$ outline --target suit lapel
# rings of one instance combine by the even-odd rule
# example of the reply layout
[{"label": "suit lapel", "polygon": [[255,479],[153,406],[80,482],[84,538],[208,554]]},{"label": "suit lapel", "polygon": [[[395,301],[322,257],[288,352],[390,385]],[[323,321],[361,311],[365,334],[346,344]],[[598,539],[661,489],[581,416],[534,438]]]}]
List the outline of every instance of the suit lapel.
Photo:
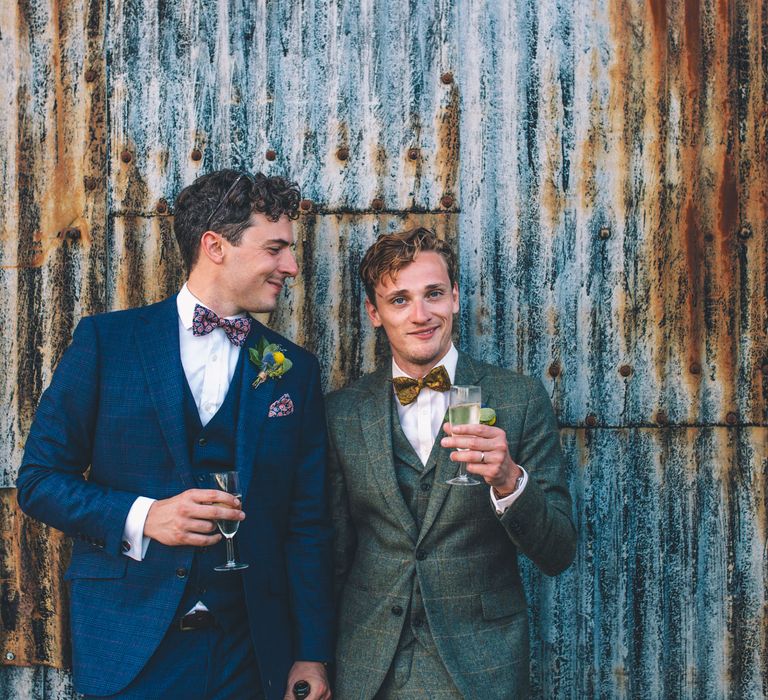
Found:
[{"label": "suit lapel", "polygon": [[[422,541],[434,523],[446,500],[453,490],[471,488],[486,488],[483,486],[468,487],[464,486],[451,486],[445,482],[456,475],[458,470],[458,463],[450,460],[451,450],[444,448],[438,448],[435,478],[432,492],[418,540],[418,544]],[[481,368],[473,362],[470,356],[460,352],[454,380],[454,385],[480,385],[483,376]],[[486,388],[483,387],[482,403],[488,406],[492,400],[491,394],[486,395]],[[442,428],[437,439],[438,443],[444,435]]]},{"label": "suit lapel", "polygon": [[415,542],[418,534],[416,523],[405,502],[396,478],[393,458],[392,429],[392,415],[391,404],[392,388],[389,380],[389,365],[379,369],[372,378],[370,392],[366,400],[362,401],[359,407],[360,426],[370,459],[369,464],[362,467],[372,470],[377,484],[388,506],[397,517],[403,528]]},{"label": "suit lapel", "polygon": [[240,474],[240,483],[244,501],[256,464],[256,452],[262,440],[262,434],[268,414],[269,407],[276,397],[279,382],[273,379],[268,379],[254,389],[252,385],[258,374],[258,369],[254,363],[249,360],[248,352],[250,347],[255,346],[259,336],[263,334],[263,326],[254,320],[248,337],[241,350],[243,366],[239,402],[236,436],[236,458],[235,467]]},{"label": "suit lapel", "polygon": [[179,476],[187,489],[195,487],[188,451],[186,431],[183,413],[183,384],[185,379],[180,357],[178,323],[178,316],[175,295],[157,305],[145,309],[142,316],[144,325],[136,335],[136,342],[149,389],[149,393],[157,414],[159,423]]}]

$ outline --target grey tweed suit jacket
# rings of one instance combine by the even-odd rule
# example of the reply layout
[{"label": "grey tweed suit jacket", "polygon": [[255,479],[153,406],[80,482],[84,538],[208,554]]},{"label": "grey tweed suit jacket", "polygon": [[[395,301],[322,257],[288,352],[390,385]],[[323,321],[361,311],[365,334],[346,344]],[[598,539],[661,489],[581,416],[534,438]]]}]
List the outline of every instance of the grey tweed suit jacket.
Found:
[{"label": "grey tweed suit jacket", "polygon": [[449,459],[450,450],[441,450],[437,463],[434,486],[420,532],[399,488],[393,464],[390,365],[327,397],[332,512],[335,526],[335,564],[340,603],[334,696],[338,700],[368,700],[376,694],[395,655],[413,588],[414,575],[419,579],[428,623],[441,659],[457,688],[467,698],[486,700],[520,698],[528,694],[529,647],[526,603],[516,558],[520,551],[548,575],[557,575],[571,564],[575,553],[576,535],[572,520],[572,504],[565,480],[556,421],[545,388],[536,380],[480,362],[460,352],[455,383],[481,385],[484,404],[496,410],[498,427],[505,429],[511,456],[530,473],[526,489],[501,518],[494,513],[487,487],[451,487],[444,482],[456,474],[457,465]]}]

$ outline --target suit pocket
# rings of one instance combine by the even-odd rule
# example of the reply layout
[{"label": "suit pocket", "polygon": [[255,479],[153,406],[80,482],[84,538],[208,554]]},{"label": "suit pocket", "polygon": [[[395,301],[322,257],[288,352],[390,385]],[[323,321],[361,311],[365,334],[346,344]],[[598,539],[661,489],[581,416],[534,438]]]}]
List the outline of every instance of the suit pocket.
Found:
[{"label": "suit pocket", "polygon": [[64,580],[87,579],[116,579],[125,577],[128,562],[128,558],[123,555],[115,556],[99,551],[91,551],[77,554],[73,554],[70,565],[64,576]]},{"label": "suit pocket", "polygon": [[481,601],[483,616],[484,619],[490,621],[517,614],[526,609],[526,602],[524,593],[521,587],[518,586],[513,588],[498,589],[481,593]]}]

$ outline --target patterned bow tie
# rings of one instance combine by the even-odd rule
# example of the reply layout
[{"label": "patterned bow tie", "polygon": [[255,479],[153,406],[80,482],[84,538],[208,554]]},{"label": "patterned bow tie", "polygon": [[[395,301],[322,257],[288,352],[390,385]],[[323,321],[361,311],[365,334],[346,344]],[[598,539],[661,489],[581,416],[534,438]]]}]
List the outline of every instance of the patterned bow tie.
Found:
[{"label": "patterned bow tie", "polygon": [[425,377],[418,380],[403,376],[393,378],[393,383],[398,399],[403,406],[408,405],[415,401],[420,392],[425,386],[436,391],[444,392],[449,390],[451,385],[450,378],[447,371],[443,365],[435,366]]},{"label": "patterned bow tie", "polygon": [[218,327],[222,328],[230,342],[234,345],[239,347],[243,345],[250,331],[252,319],[246,317],[231,319],[220,318],[215,312],[199,304],[196,304],[193,317],[193,335],[198,336],[203,336],[208,334]]}]

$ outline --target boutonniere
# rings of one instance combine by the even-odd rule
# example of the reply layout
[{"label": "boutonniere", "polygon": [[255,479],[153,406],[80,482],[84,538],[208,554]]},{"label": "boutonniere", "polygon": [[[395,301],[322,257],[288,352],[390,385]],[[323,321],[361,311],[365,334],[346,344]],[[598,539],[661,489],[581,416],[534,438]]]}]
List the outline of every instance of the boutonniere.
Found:
[{"label": "boutonniere", "polygon": [[270,378],[278,379],[288,372],[292,366],[292,361],[285,356],[285,349],[278,344],[272,343],[268,343],[263,336],[258,342],[256,346],[249,348],[249,359],[259,370],[257,377],[252,384],[253,388],[256,388],[265,381]]}]

